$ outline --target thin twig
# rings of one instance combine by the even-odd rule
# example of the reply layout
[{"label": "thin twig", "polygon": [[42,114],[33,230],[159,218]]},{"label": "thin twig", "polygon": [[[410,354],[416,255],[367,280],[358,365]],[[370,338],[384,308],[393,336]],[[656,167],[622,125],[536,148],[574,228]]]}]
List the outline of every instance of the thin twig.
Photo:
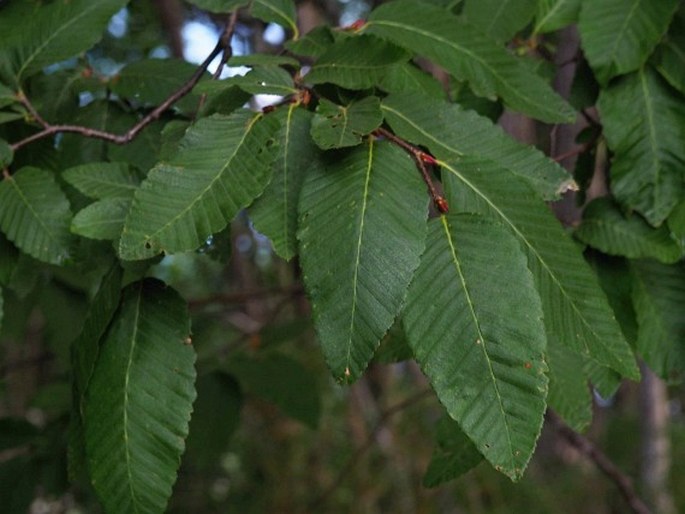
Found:
[{"label": "thin twig", "polygon": [[561,418],[555,413],[548,409],[547,418],[561,436],[565,439],[575,448],[581,453],[593,461],[599,470],[604,474],[614,483],[625,500],[635,514],[652,514],[650,510],[637,494],[633,485],[632,480],[609,459],[601,450],[585,437],[579,434],[565,424]]},{"label": "thin twig", "polygon": [[202,77],[215,57],[223,52],[225,60],[229,59],[231,55],[230,41],[236,26],[237,12],[234,12],[220,38],[213,50],[188,80],[159,105],[123,134],[118,134],[82,126],[65,124],[59,125],[51,125],[43,119],[24,94],[20,92],[19,99],[35,119],[42,126],[43,130],[10,145],[15,152],[19,149],[33,142],[58,133],[75,133],[86,137],[100,139],[114,144],[123,145],[129,143],[145,128],[160,117],[163,113],[192,90]]},{"label": "thin twig", "polygon": [[389,418],[424,399],[432,394],[432,389],[425,389],[412,396],[390,407],[382,413],[376,424],[362,445],[358,447],[351,457],[347,461],[331,484],[311,503],[310,510],[315,511],[342,483],[352,470],[358,463],[363,455],[373,446],[378,433],[383,427]]}]

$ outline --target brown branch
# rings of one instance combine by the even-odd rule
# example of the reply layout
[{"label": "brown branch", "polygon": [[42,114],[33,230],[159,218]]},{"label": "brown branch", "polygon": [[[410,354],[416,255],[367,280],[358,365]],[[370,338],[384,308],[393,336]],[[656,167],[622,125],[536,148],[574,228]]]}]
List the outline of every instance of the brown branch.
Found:
[{"label": "brown branch", "polygon": [[230,43],[236,25],[237,10],[232,15],[218,42],[212,51],[188,80],[159,105],[123,134],[118,134],[82,126],[65,124],[59,125],[51,125],[43,119],[24,94],[20,92],[19,99],[30,113],[43,128],[43,130],[10,145],[15,152],[19,149],[37,140],[59,133],[75,133],[86,137],[100,139],[114,144],[123,145],[133,140],[142,130],[155,121],[168,109],[192,90],[202,77],[211,63],[218,55],[223,53],[222,61],[219,70],[232,54]]},{"label": "brown branch", "polygon": [[372,447],[379,432],[390,418],[396,414],[421,401],[432,394],[432,389],[425,389],[412,396],[390,407],[382,413],[376,424],[362,445],[358,447],[342,468],[334,480],[310,505],[310,509],[312,512],[320,510],[318,508],[342,483],[358,463],[363,455]]},{"label": "brown branch", "polygon": [[567,426],[559,416],[550,410],[547,410],[547,417],[548,420],[563,438],[581,453],[593,461],[597,468],[615,484],[621,495],[635,514],[651,514],[650,510],[637,494],[633,485],[632,480],[609,459],[599,448],[586,438]]}]

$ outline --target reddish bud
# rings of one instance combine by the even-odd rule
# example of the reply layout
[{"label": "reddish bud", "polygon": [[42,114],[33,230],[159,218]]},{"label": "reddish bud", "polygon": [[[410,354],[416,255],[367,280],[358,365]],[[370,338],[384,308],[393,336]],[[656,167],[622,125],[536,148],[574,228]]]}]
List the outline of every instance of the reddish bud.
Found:
[{"label": "reddish bud", "polygon": [[267,105],[262,109],[262,113],[265,114],[271,113],[272,112],[276,110],[276,106],[274,105]]},{"label": "reddish bud", "polygon": [[420,152],[419,155],[420,159],[425,163],[431,165],[437,165],[438,163],[436,159],[432,156],[431,155],[424,152]]},{"label": "reddish bud", "polygon": [[81,76],[84,78],[89,78],[93,75],[93,71],[92,69],[88,67],[89,68],[84,68],[81,73]]},{"label": "reddish bud", "polygon": [[366,25],[366,21],[361,19],[358,19],[351,24],[345,27],[345,30],[353,31],[354,30],[359,30],[365,26]]},{"label": "reddish bud", "polygon": [[437,210],[442,214],[447,214],[449,211],[449,206],[446,200],[441,196],[438,196],[434,199],[434,203]]}]

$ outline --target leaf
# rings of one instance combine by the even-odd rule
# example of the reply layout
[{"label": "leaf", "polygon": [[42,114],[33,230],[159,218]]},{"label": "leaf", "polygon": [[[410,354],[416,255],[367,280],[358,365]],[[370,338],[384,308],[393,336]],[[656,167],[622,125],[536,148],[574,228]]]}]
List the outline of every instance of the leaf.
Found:
[{"label": "leaf", "polygon": [[504,42],[510,39],[530,22],[536,10],[537,0],[466,0],[463,12],[467,21],[498,42]]},{"label": "leaf", "polygon": [[3,294],[3,290],[1,286],[0,287],[0,333],[2,333],[2,324],[4,313],[4,308],[3,310],[4,305]]},{"label": "leaf", "polygon": [[241,7],[247,4],[249,0],[187,0],[192,4],[204,10],[216,13],[226,13],[234,11],[236,8]]},{"label": "leaf", "polygon": [[302,184],[312,159],[316,157],[318,151],[309,135],[311,124],[312,114],[293,103],[271,115],[278,115],[281,127],[278,136],[278,155],[273,163],[273,177],[263,194],[253,203],[249,210],[250,216],[257,230],[268,237],[271,241],[275,252],[285,260],[289,260],[297,254],[297,242],[296,235],[298,211],[298,201]]},{"label": "leaf", "polygon": [[223,454],[227,450],[231,437],[240,424],[240,414],[243,403],[243,396],[239,386],[235,380],[223,373],[215,372],[197,378],[197,399],[194,404],[188,439],[186,443],[187,449],[184,458],[188,458],[192,465],[202,470],[207,470],[218,465]]},{"label": "leaf", "polygon": [[685,8],[681,5],[680,9],[676,14],[671,24],[667,35],[659,46],[655,52],[651,61],[662,76],[675,88],[682,94],[685,94]]},{"label": "leaf", "polygon": [[251,94],[263,94],[286,95],[297,94],[297,89],[290,74],[282,68],[275,66],[266,66],[262,67],[256,67],[243,76],[237,76],[233,77],[226,82],[239,87],[243,90]]},{"label": "leaf", "polygon": [[592,409],[593,403],[588,378],[583,371],[584,359],[559,342],[548,338],[546,358],[549,366],[549,392],[547,400],[548,406],[564,419],[567,424],[577,431],[581,431],[588,427],[592,420],[593,413]]},{"label": "leaf", "polygon": [[253,0],[251,11],[252,16],[267,22],[277,23],[283,27],[292,31],[294,40],[298,39],[299,33],[296,21],[297,17],[295,5],[292,0]]},{"label": "leaf", "polygon": [[469,438],[464,433],[456,422],[445,416],[438,421],[437,436],[437,447],[434,452],[423,480],[423,486],[428,487],[436,487],[441,484],[459,477],[480,463],[484,459]]},{"label": "leaf", "polygon": [[194,349],[188,344],[190,325],[186,304],[179,295],[156,280],[146,280],[127,287],[120,307],[105,338],[87,393],[84,419],[88,464],[92,484],[107,512],[163,512],[169,499],[183,450],[195,394]]},{"label": "leaf", "polygon": [[394,323],[390,328],[382,340],[374,355],[374,361],[383,364],[389,364],[409,360],[413,358],[413,353],[411,348],[408,343],[402,324],[401,320],[396,319]]},{"label": "leaf", "polygon": [[0,52],[0,61],[7,60],[12,71],[13,78],[19,83],[32,74],[53,63],[64,60],[86,50],[99,41],[111,17],[127,4],[127,0],[72,0],[68,2],[60,1],[51,3],[35,10],[30,23],[20,24],[21,30],[17,31],[17,37]]},{"label": "leaf", "polygon": [[635,215],[625,218],[609,198],[598,198],[589,203],[584,209],[582,223],[573,234],[580,240],[610,255],[619,255],[631,258],[653,258],[666,263],[673,263],[681,258],[681,250],[675,240],[671,237],[669,229],[664,225],[656,229],[651,227],[642,219]]},{"label": "leaf", "polygon": [[371,14],[368,25],[371,32],[409,49],[434,61],[460,80],[468,80],[474,92],[480,96],[500,96],[509,107],[540,120],[553,123],[571,122],[576,118],[573,109],[560,97],[551,88],[543,79],[532,73],[526,64],[512,56],[503,48],[488,39],[475,29],[447,11],[423,2],[408,0],[400,0],[382,5]]},{"label": "leaf", "polygon": [[[121,97],[138,102],[145,106],[157,106],[164,102],[172,93],[180,89],[197,70],[197,66],[188,62],[178,59],[144,59],[126,65],[109,83],[111,90]],[[174,108],[178,108],[183,112],[192,113],[197,109],[199,98],[196,94],[191,93],[174,104]]]},{"label": "leaf", "polygon": [[633,262],[633,299],[638,321],[637,349],[652,370],[665,380],[681,380],[685,370],[685,316],[683,316],[683,305],[685,305],[685,267],[682,263],[670,266],[647,260]]},{"label": "leaf", "polygon": [[556,31],[566,26],[576,23],[579,15],[582,0],[538,0],[533,33],[540,34]]},{"label": "leaf", "polygon": [[425,222],[427,211],[425,188],[410,158],[401,150],[387,143],[370,141],[346,153],[340,153],[318,163],[310,170],[301,192],[299,225],[300,257],[305,286],[311,300],[315,327],[326,360],[335,377],[350,382],[358,378],[372,357],[382,337],[395,319],[424,246]]},{"label": "leaf", "polygon": [[67,199],[57,184],[52,173],[38,168],[24,167],[12,176],[7,175],[0,184],[0,227],[7,237],[11,241],[20,249],[38,260],[53,264],[63,264],[70,256],[69,248],[71,241],[69,226],[72,217]]},{"label": "leaf", "polygon": [[123,197],[113,197],[102,200],[93,203],[78,212],[74,217],[71,224],[71,231],[76,234],[87,238],[99,240],[117,240],[121,234],[127,215],[130,208],[132,199]]},{"label": "leaf", "polygon": [[390,67],[378,85],[379,88],[389,93],[417,92],[438,98],[444,99],[446,95],[442,85],[432,76],[409,63],[403,63]]},{"label": "leaf", "polygon": [[645,68],[622,79],[601,92],[598,104],[607,142],[614,155],[611,168],[611,182],[613,195],[624,207],[637,210],[654,226],[659,226],[668,216],[685,192],[683,185],[683,169],[685,165],[685,106],[680,97],[673,93],[652,69]]},{"label": "leaf", "polygon": [[278,66],[288,66],[299,69],[300,65],[299,61],[295,58],[284,55],[263,54],[255,53],[245,55],[236,55],[231,57],[227,62],[228,66],[265,66],[269,67]]},{"label": "leaf", "polygon": [[559,198],[559,193],[567,189],[572,180],[568,173],[555,162],[533,147],[523,145],[515,141],[498,126],[493,124],[490,120],[473,112],[464,110],[457,105],[423,96],[405,94],[389,95],[383,102],[382,109],[387,122],[396,130],[413,135],[415,131],[422,133],[420,137],[430,141],[431,148],[443,159],[450,162],[457,162],[464,156],[476,156],[483,160],[490,160],[497,165],[524,179],[546,200]]},{"label": "leaf", "polygon": [[678,0],[608,0],[600,2],[592,1],[583,1],[578,26],[580,31],[582,48],[600,83],[605,84],[613,77],[637,70],[644,64],[667,29],[679,2]]},{"label": "leaf", "polygon": [[383,117],[380,107],[380,101],[377,97],[371,96],[352,102],[346,106],[337,105],[321,97],[311,124],[311,136],[315,143],[322,149],[340,148],[358,145],[361,141],[363,136],[370,133],[381,125]]},{"label": "leaf", "polygon": [[73,167],[63,171],[62,178],[89,198],[100,199],[116,197],[130,197],[138,188],[140,181],[136,173],[131,170],[127,163],[118,163],[102,162],[100,163],[89,163]]},{"label": "leaf", "polygon": [[299,39],[286,41],[284,47],[294,54],[309,57],[318,58],[334,43],[335,39],[330,28],[324,24],[315,28]]},{"label": "leaf", "polygon": [[0,83],[0,108],[17,103],[17,96],[13,90],[4,85],[5,84]]},{"label": "leaf", "polygon": [[473,215],[448,215],[430,222],[426,248],[409,290],[403,316],[405,330],[416,359],[450,416],[457,421],[478,449],[495,468],[515,480],[521,476],[533,451],[542,426],[547,392],[546,364],[543,358],[545,340],[540,300],[531,274],[526,267],[526,259],[517,240],[504,228],[482,217]]},{"label": "leaf", "polygon": [[273,138],[278,126],[277,119],[242,111],[229,116],[217,115],[201,120],[186,133],[178,153],[166,163],[161,163],[151,170],[147,178],[136,192],[122,234],[119,247],[121,258],[127,260],[140,260],[162,252],[173,253],[197,248],[212,234],[221,231],[242,207],[246,206],[263,191],[271,176],[271,163],[276,153]]},{"label": "leaf", "polygon": [[685,198],[673,209],[668,219],[668,226],[675,237],[679,239],[681,247],[685,250]]},{"label": "leaf", "polygon": [[363,89],[371,87],[380,82],[388,71],[399,62],[408,60],[410,56],[408,52],[393,44],[371,35],[361,35],[340,40],[329,47],[317,60],[305,77],[306,81],[313,84],[326,83],[332,83],[350,89]]},{"label": "leaf", "polygon": [[321,411],[321,399],[314,375],[297,361],[285,355],[274,353],[252,358],[244,354],[238,354],[231,357],[227,364],[227,370],[236,378],[246,391],[271,402],[280,407],[285,414],[300,421],[312,429],[316,429],[318,424]]},{"label": "leaf", "polygon": [[9,166],[12,162],[13,158],[13,151],[12,147],[8,144],[6,140],[0,138],[0,168],[5,168]]}]

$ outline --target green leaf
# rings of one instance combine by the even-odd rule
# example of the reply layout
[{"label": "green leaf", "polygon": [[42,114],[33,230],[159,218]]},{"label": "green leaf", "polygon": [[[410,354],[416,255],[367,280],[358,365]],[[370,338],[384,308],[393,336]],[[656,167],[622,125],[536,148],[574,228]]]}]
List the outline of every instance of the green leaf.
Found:
[{"label": "green leaf", "polygon": [[278,136],[279,152],[273,163],[273,178],[263,193],[250,207],[249,212],[256,229],[271,240],[275,252],[285,260],[289,260],[297,254],[297,241],[296,237],[298,210],[298,201],[302,184],[312,159],[316,157],[318,151],[309,134],[312,118],[312,114],[293,103],[270,116],[278,116],[281,126]]},{"label": "green leaf", "polygon": [[22,23],[16,37],[0,53],[0,61],[7,60],[17,83],[46,66],[73,56],[88,49],[100,39],[111,17],[127,4],[127,0],[73,0],[68,2],[57,1],[41,7],[34,12],[30,23]]},{"label": "green leaf", "polygon": [[18,102],[17,96],[15,92],[11,89],[1,83],[0,84],[0,108],[8,106]]},{"label": "green leaf", "polygon": [[277,66],[260,66],[253,69],[243,76],[237,76],[230,78],[227,82],[232,85],[236,85],[243,90],[251,94],[259,94],[290,95],[298,93],[290,74],[285,70]]},{"label": "green leaf", "polygon": [[681,250],[675,240],[671,236],[666,224],[656,229],[647,224],[644,220],[636,215],[626,218],[609,198],[599,198],[594,200],[584,208],[582,223],[574,233],[580,240],[610,255],[619,255],[631,258],[653,258],[666,263],[673,263],[681,258]]},{"label": "green leaf", "polygon": [[408,360],[413,358],[413,352],[409,345],[400,319],[396,319],[394,323],[383,338],[374,356],[374,361],[383,364],[389,364]]},{"label": "green leaf", "polygon": [[[178,59],[145,59],[127,65],[109,82],[109,86],[112,91],[121,97],[138,102],[146,106],[156,106],[161,104],[174,92],[178,90],[197,70],[197,66],[188,62]],[[192,113],[197,109],[199,100],[198,96],[192,93],[173,105],[184,112]]]},{"label": "green leaf", "polygon": [[4,308],[3,301],[4,303],[3,296],[3,290],[1,286],[0,289],[0,334],[2,330],[2,324],[4,312],[3,306]]},{"label": "green leaf", "polygon": [[660,225],[667,217],[685,192],[683,185],[683,169],[685,165],[685,105],[680,97],[674,93],[652,69],[648,67],[622,79],[601,92],[598,105],[608,145],[614,153],[611,169],[611,183],[613,195],[625,207],[637,210],[654,226]]},{"label": "green leaf", "polygon": [[498,42],[504,42],[510,39],[530,22],[535,12],[538,0],[466,0],[463,12],[467,21]]},{"label": "green leaf", "polygon": [[232,56],[227,62],[228,66],[247,66],[251,67],[256,66],[290,66],[299,69],[300,65],[299,61],[295,58],[284,55],[263,54],[253,53],[254,54]]},{"label": "green leaf", "polygon": [[578,25],[581,37],[581,42],[585,55],[595,72],[599,82],[605,84],[613,77],[636,70],[644,64],[666,31],[678,5],[679,0],[604,0],[604,1],[583,1]]},{"label": "green leaf", "polygon": [[239,385],[230,377],[223,373],[215,372],[198,377],[196,388],[197,392],[197,399],[194,403],[188,438],[186,444],[187,449],[184,458],[188,458],[192,464],[202,470],[210,469],[218,465],[222,456],[228,447],[231,437],[239,425],[243,398]]},{"label": "green leaf", "polygon": [[673,210],[668,219],[668,226],[675,237],[679,239],[681,247],[685,250],[685,199],[683,199]]},{"label": "green leaf", "polygon": [[416,359],[450,416],[457,421],[478,449],[495,468],[515,480],[520,478],[531,456],[542,426],[547,392],[546,364],[543,357],[546,342],[542,320],[542,308],[532,275],[527,269],[525,256],[518,242],[505,228],[478,215],[447,215],[430,222],[426,248],[409,290],[403,316],[405,330]]},{"label": "green leaf", "polygon": [[592,420],[593,413],[592,408],[593,403],[587,376],[583,371],[584,359],[557,341],[548,338],[546,358],[549,366],[549,392],[547,400],[549,407],[562,417],[567,424],[577,431],[581,431],[588,427]]},{"label": "green leaf", "polygon": [[298,39],[299,33],[296,21],[297,17],[295,5],[292,0],[253,0],[251,11],[252,16],[267,22],[277,23],[283,27],[292,31],[293,35],[292,39]]},{"label": "green leaf", "polygon": [[380,82],[386,73],[399,62],[408,60],[410,56],[408,52],[393,44],[371,35],[361,35],[340,40],[332,45],[320,56],[305,77],[306,81],[313,84],[326,83],[332,83],[350,89],[363,89],[371,87]]},{"label": "green leaf", "polygon": [[216,13],[228,13],[234,11],[236,8],[241,7],[247,4],[249,0],[187,0],[192,4],[204,10]]},{"label": "green leaf", "polygon": [[106,511],[111,513],[130,512],[161,513],[165,510],[180,462],[195,394],[194,350],[189,344],[190,322],[185,302],[179,295],[155,279],[130,285],[124,292],[122,303],[106,336],[87,392],[84,421],[88,462],[91,481]]},{"label": "green leaf", "polygon": [[212,234],[221,231],[242,207],[246,206],[263,191],[271,176],[271,163],[276,154],[273,138],[279,126],[276,119],[245,111],[241,111],[230,116],[216,115],[201,120],[187,132],[176,155],[167,163],[161,163],[154,168],[136,192],[122,235],[119,248],[120,256],[126,260],[140,260],[163,252],[171,253],[196,249]]},{"label": "green leaf", "polygon": [[464,156],[476,156],[483,160],[490,160],[497,165],[524,179],[546,200],[554,200],[573,183],[568,173],[555,162],[533,147],[523,145],[515,141],[498,126],[493,124],[490,120],[473,112],[464,110],[457,105],[415,94],[389,95],[383,102],[382,109],[386,120],[395,130],[405,133],[411,138],[418,131],[421,144],[428,144],[440,159],[456,163]]},{"label": "green leaf", "polygon": [[12,162],[13,158],[13,150],[9,144],[4,139],[0,138],[0,168],[4,168],[9,166]]},{"label": "green leaf", "polygon": [[322,149],[340,148],[358,145],[361,141],[363,136],[368,134],[380,126],[383,120],[383,115],[380,108],[380,101],[377,97],[371,96],[352,102],[346,106],[337,105],[323,98],[319,102],[314,118],[311,124],[311,136],[315,143]]},{"label": "green leaf", "polygon": [[410,0],[400,0],[382,5],[371,14],[368,26],[370,31],[431,59],[461,80],[466,79],[476,94],[487,97],[499,95],[509,107],[535,118],[553,123],[574,121],[575,117],[573,109],[540,77],[531,73],[528,65],[509,54],[506,50],[490,40],[477,30],[445,10],[422,2]]},{"label": "green leaf", "polygon": [[12,176],[6,176],[0,184],[0,227],[7,237],[11,241],[20,249],[38,260],[53,264],[62,264],[69,258],[71,238],[69,227],[72,216],[67,198],[58,186],[52,173],[38,168],[24,167]]},{"label": "green leaf", "polygon": [[471,440],[464,433],[457,423],[448,417],[442,417],[438,423],[437,434],[437,447],[434,452],[423,480],[423,486],[428,487],[435,487],[443,483],[457,478],[476,466],[484,459],[478,451]]},{"label": "green leaf", "polygon": [[675,88],[682,94],[685,94],[685,9],[681,3],[681,8],[676,14],[672,22],[667,35],[660,45],[657,49],[651,61],[662,76]]},{"label": "green leaf", "polygon": [[446,95],[444,88],[434,77],[409,63],[403,63],[390,67],[377,86],[385,92],[392,93],[417,92],[438,98],[444,99]]},{"label": "green leaf", "polygon": [[317,58],[324,54],[327,49],[334,43],[335,39],[330,27],[323,25],[315,28],[299,39],[286,41],[284,46],[291,52],[296,55]]},{"label": "green leaf", "polygon": [[667,380],[681,380],[685,371],[685,316],[683,316],[683,305],[685,305],[685,267],[682,263],[670,266],[651,261],[638,261],[633,263],[633,299],[638,321],[638,330],[637,349],[651,369],[658,375]]},{"label": "green leaf", "polygon": [[305,286],[311,299],[315,327],[327,362],[335,377],[350,382],[358,378],[372,357],[382,337],[395,319],[424,246],[425,222],[427,214],[427,199],[424,186],[411,159],[400,149],[387,143],[371,141],[346,153],[340,153],[323,158],[309,173],[301,191],[299,231],[300,256]]},{"label": "green leaf", "polygon": [[538,34],[552,32],[577,22],[582,0],[538,0],[533,33]]},{"label": "green leaf", "polygon": [[227,364],[227,370],[236,378],[245,391],[267,400],[280,407],[285,414],[300,421],[312,429],[316,429],[319,421],[321,406],[321,399],[314,375],[297,361],[285,355],[274,353],[252,358],[244,354],[238,354],[231,357]]},{"label": "green leaf", "polygon": [[124,197],[113,197],[104,199],[93,203],[78,212],[74,217],[71,224],[71,231],[78,235],[92,239],[101,240],[117,240],[121,234],[127,215],[131,205],[132,199]]},{"label": "green leaf", "polygon": [[127,163],[116,163],[102,162],[84,164],[67,169],[62,174],[63,179],[83,194],[94,199],[100,199],[116,197],[130,197],[138,188],[140,181],[138,175],[131,170]]}]

